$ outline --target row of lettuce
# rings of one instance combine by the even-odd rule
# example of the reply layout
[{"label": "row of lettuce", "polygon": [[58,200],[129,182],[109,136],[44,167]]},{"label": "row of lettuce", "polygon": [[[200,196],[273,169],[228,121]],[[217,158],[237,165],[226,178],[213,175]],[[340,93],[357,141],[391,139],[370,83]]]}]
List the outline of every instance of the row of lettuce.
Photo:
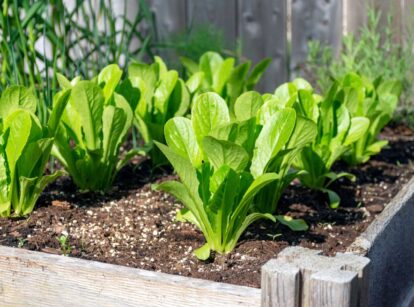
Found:
[{"label": "row of lettuce", "polygon": [[[132,158],[139,154],[149,155],[154,165],[170,163],[181,180],[163,182],[156,187],[173,195],[185,205],[176,217],[180,220],[192,223],[203,233],[206,243],[194,252],[199,259],[207,259],[212,251],[223,253],[230,252],[248,226],[259,219],[267,219],[284,224],[294,230],[307,230],[304,221],[277,214],[277,206],[284,189],[296,178],[307,187],[325,193],[332,208],[336,208],[341,200],[329,186],[340,177],[354,178],[353,174],[332,172],[332,167],[340,158],[350,164],[364,163],[388,143],[378,139],[378,133],[391,120],[402,88],[398,81],[379,79],[372,81],[353,73],[333,82],[329,91],[323,95],[316,94],[310,84],[302,79],[281,85],[273,93],[261,94],[253,90],[269,63],[266,59],[252,69],[249,61],[236,66],[233,58],[224,59],[216,53],[208,52],[201,57],[199,63],[182,58],[187,74],[184,81],[176,71],[168,69],[159,56],[153,64],[131,63],[126,77],[117,65],[109,65],[92,80],[70,79],[57,74],[61,90],[55,96],[47,124],[42,125],[36,116],[36,96],[32,89],[16,86],[9,87],[2,93],[0,101],[0,216],[25,216],[31,213],[41,193],[48,184],[64,173],[61,169],[52,174],[45,174],[51,153],[58,159],[80,190],[104,191],[110,188],[118,171]],[[133,126],[139,131],[145,146],[127,151],[121,150]]]}]

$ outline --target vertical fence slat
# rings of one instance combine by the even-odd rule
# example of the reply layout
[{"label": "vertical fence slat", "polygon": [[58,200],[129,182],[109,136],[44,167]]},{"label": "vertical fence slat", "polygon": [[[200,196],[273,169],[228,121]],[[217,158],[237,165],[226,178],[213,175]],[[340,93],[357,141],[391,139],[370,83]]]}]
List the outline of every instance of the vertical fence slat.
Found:
[{"label": "vertical fence slat", "polygon": [[272,259],[263,266],[261,271],[262,305],[264,307],[276,306],[293,307],[298,307],[300,304],[299,296],[300,286],[300,271],[296,266],[276,259]]},{"label": "vertical fence slat", "polygon": [[366,24],[367,20],[367,8],[368,2],[363,0],[343,0],[343,16],[344,30],[345,34],[352,33],[357,33],[362,26]]},{"label": "vertical fence slat", "polygon": [[402,17],[402,26],[403,24],[402,32],[404,36],[405,39],[407,39],[409,35],[413,35],[414,17],[414,0],[403,0],[402,3],[402,8],[401,10],[403,14]]},{"label": "vertical fence slat", "polygon": [[387,19],[390,13],[393,18],[392,25],[393,35],[394,41],[397,43],[401,42],[402,36],[402,26],[401,22],[403,18],[402,13],[401,1],[377,0],[371,0],[374,8],[378,9],[381,13],[379,24],[381,30],[381,26],[386,26],[388,22]]},{"label": "vertical fence slat", "polygon": [[338,0],[318,0],[308,1],[292,0],[292,40],[291,69],[293,73],[299,69],[302,64],[306,61],[308,49],[307,45],[310,40],[318,40],[334,47],[335,52],[338,52],[342,35],[342,1]]},{"label": "vertical fence slat", "polygon": [[160,39],[168,38],[171,34],[176,33],[184,29],[186,25],[186,0],[170,0],[166,1],[162,0],[150,0],[151,9],[155,14],[157,30]]},{"label": "vertical fence slat", "polygon": [[287,52],[287,41],[286,16],[287,0],[263,0],[259,1],[243,0],[239,0],[238,23],[239,38],[242,44],[242,54],[256,63],[266,57],[272,58],[272,62],[262,79],[258,87],[261,91],[273,91],[277,85],[287,81],[288,77]]},{"label": "vertical fence slat", "polygon": [[[189,0],[187,3],[187,26],[204,25],[212,25],[223,31],[225,42],[231,42],[229,47],[234,48],[237,35],[236,26],[236,0]],[[170,1],[161,1],[161,2],[165,3]]]},{"label": "vertical fence slat", "polygon": [[[156,30],[159,41],[164,42],[171,39],[173,35],[178,33],[186,28],[186,0],[170,0],[166,1],[162,0],[147,0],[155,17]],[[177,60],[175,52],[171,50],[166,50],[160,49],[160,55],[170,62],[174,62]]]}]

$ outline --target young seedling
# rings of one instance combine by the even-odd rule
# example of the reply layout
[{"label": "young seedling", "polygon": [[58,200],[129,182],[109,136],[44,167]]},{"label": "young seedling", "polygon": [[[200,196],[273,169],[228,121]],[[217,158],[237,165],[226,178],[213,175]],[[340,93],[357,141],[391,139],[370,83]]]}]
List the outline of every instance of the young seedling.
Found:
[{"label": "young seedling", "polygon": [[62,233],[57,239],[59,243],[60,247],[61,250],[64,256],[69,256],[72,250],[72,248],[69,242],[69,236],[68,234],[64,234]]},{"label": "young seedling", "polygon": [[18,238],[18,248],[23,248],[25,244],[27,241],[27,239],[22,238]]}]

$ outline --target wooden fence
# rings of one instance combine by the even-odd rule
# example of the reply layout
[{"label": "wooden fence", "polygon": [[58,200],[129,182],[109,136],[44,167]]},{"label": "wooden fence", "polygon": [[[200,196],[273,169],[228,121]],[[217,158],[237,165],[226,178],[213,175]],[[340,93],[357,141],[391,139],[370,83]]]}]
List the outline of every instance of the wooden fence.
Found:
[{"label": "wooden fence", "polygon": [[395,25],[396,43],[400,43],[403,36],[403,24],[409,16],[414,0],[147,0],[155,16],[159,38],[166,39],[172,34],[182,31],[190,25],[211,24],[222,30],[226,40],[231,43],[241,42],[242,55],[256,62],[265,57],[270,57],[273,61],[262,81],[259,89],[270,91],[277,85],[290,79],[307,57],[307,45],[309,40],[315,39],[333,46],[335,51],[339,51],[342,36],[347,33],[355,31],[367,22],[367,6],[370,5],[382,11],[382,23],[386,22],[385,16],[392,11],[395,17]]}]

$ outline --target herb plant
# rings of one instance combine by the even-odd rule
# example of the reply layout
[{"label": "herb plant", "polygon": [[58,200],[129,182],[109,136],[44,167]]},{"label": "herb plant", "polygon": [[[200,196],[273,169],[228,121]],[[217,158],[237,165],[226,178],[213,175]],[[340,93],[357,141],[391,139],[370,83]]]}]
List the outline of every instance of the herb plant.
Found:
[{"label": "herb plant", "polygon": [[251,61],[244,62],[236,66],[235,59],[230,57],[225,59],[217,52],[206,52],[199,58],[199,64],[186,57],[181,57],[181,60],[187,72],[188,80],[186,83],[192,95],[204,92],[211,91],[217,93],[226,100],[230,108],[230,115],[233,116],[233,105],[236,99],[244,92],[253,90],[255,86],[260,80],[267,67],[270,63],[271,59],[265,59],[260,62],[249,72],[251,65]]},{"label": "herb plant", "polygon": [[390,13],[385,17],[386,23],[380,23],[381,13],[372,8],[368,8],[368,24],[361,28],[356,35],[350,34],[344,36],[339,57],[335,57],[334,53],[331,47],[323,45],[316,41],[309,42],[309,57],[305,67],[305,74],[309,75],[310,79],[315,80],[315,84],[325,93],[329,90],[332,80],[339,80],[343,78],[350,72],[354,72],[365,76],[371,80],[375,80],[381,77],[384,80],[398,80],[402,85],[402,102],[407,105],[412,105],[412,86],[414,62],[414,54],[412,51],[412,19],[404,30],[411,35],[404,36],[408,40],[403,43],[396,43],[394,29],[393,21],[395,17]]},{"label": "herb plant", "polygon": [[369,119],[363,116],[354,116],[348,111],[344,97],[344,91],[335,83],[324,98],[314,93],[312,88],[309,83],[302,79],[297,79],[290,83],[284,84],[276,90],[275,97],[283,97],[282,101],[287,102],[283,105],[293,107],[300,114],[313,121],[317,126],[317,135],[314,141],[303,149],[299,157],[295,159],[295,166],[300,172],[299,177],[302,183],[309,188],[327,193],[329,197],[331,207],[334,208],[338,207],[340,200],[339,196],[333,191],[329,189],[330,184],[341,177],[346,177],[353,180],[354,176],[348,173],[336,173],[331,170],[334,163],[339,160],[346,151],[365,134],[368,129],[370,123]]},{"label": "herb plant", "polygon": [[69,102],[64,111],[55,141],[53,153],[59,160],[70,175],[77,186],[83,190],[104,191],[111,187],[116,174],[138,151],[134,149],[126,153],[122,160],[119,156],[120,149],[132,125],[133,113],[126,99],[115,91],[123,73],[117,65],[109,65],[101,71],[97,77],[90,81],[83,81],[76,79],[71,82],[62,76],[59,76],[61,87],[70,89],[70,95]]},{"label": "herb plant", "polygon": [[190,106],[190,95],[184,81],[179,78],[177,70],[168,70],[165,64],[161,58],[155,56],[155,61],[153,64],[131,63],[128,69],[128,79],[124,81],[119,91],[126,97],[135,115],[135,124],[139,131],[145,143],[152,148],[149,154],[155,165],[162,164],[166,162],[165,158],[157,148],[152,146],[154,140],[165,144],[164,129],[165,122],[175,116],[183,116],[187,114]]},{"label": "herb plant", "polygon": [[344,153],[343,158],[346,162],[353,165],[366,162],[371,156],[379,153],[383,147],[389,143],[385,140],[378,140],[378,134],[393,117],[394,112],[397,107],[402,88],[400,81],[392,80],[383,81],[381,77],[372,83],[367,78],[351,73],[345,76],[341,82],[341,86],[345,94],[346,105],[352,117],[365,117],[369,119],[369,127],[365,133],[355,143],[351,144],[350,149]]},{"label": "herb plant", "polygon": [[[212,251],[227,253],[233,250],[242,234],[251,223],[262,218],[280,222],[296,230],[305,230],[307,225],[301,220],[294,220],[288,217],[272,215],[274,196],[269,198],[259,197],[264,188],[277,181],[282,181],[289,176],[284,170],[277,173],[272,171],[280,170],[273,165],[278,165],[289,155],[282,148],[292,152],[297,149],[292,144],[297,143],[292,135],[296,122],[294,109],[275,111],[267,120],[262,129],[256,122],[256,115],[263,102],[259,93],[249,92],[235,102],[236,121],[231,121],[228,105],[217,93],[205,93],[198,96],[193,103],[191,120],[184,117],[176,117],[168,121],[165,127],[166,145],[157,142],[156,144],[169,160],[180,178],[181,182],[169,181],[161,183],[157,188],[172,194],[184,204],[185,208],[179,214],[179,218],[193,223],[201,230],[206,240],[206,244],[194,252],[199,259],[207,259]],[[262,212],[258,211],[255,205],[257,198],[261,202],[259,208],[267,207]],[[273,189],[273,193],[279,193]]]},{"label": "herb plant", "polygon": [[51,152],[55,134],[62,111],[67,103],[70,91],[65,91],[56,97],[55,103],[56,107],[52,112],[47,126],[42,126],[35,113],[38,102],[33,90],[18,86],[10,86],[4,91],[0,99],[0,117],[1,121],[0,128],[0,216],[7,217],[12,216],[24,216],[31,213],[41,193],[47,185],[61,175],[61,170],[49,175],[44,175],[47,163]]}]

